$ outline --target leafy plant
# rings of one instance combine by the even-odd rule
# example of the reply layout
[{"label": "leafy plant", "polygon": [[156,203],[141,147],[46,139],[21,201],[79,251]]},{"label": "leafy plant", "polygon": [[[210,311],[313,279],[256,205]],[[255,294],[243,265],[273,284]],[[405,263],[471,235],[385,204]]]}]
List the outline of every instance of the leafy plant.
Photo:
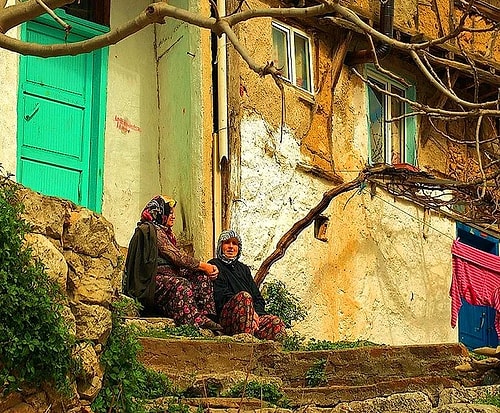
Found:
[{"label": "leafy plant", "polygon": [[305,342],[306,338],[297,332],[289,333],[283,342],[283,350],[288,351],[309,351],[332,350],[338,350],[370,346],[381,346],[379,344],[363,340],[334,342],[326,340],[319,340],[312,338]]},{"label": "leafy plant", "polygon": [[325,370],[327,359],[320,359],[315,362],[312,367],[307,370],[306,375],[306,385],[309,387],[315,387],[324,385],[327,382]]},{"label": "leafy plant", "polygon": [[495,394],[488,393],[485,397],[478,400],[474,403],[492,405],[498,407],[500,407],[500,395],[497,391]]},{"label": "leafy plant", "polygon": [[198,338],[209,339],[202,335],[198,328],[192,325],[181,325],[181,326],[158,328],[151,328],[141,331],[140,335],[144,337],[163,338],[179,337]]},{"label": "leafy plant", "polygon": [[101,358],[101,362],[105,368],[105,373],[103,379],[103,386],[97,397],[92,404],[92,409],[97,413],[105,413],[110,411],[124,413],[141,413],[145,411],[144,406],[145,400],[175,394],[176,392],[170,381],[165,375],[146,368],[138,361],[137,356],[141,348],[135,330],[123,324],[123,316],[128,304],[125,299],[113,303],[113,321],[112,330]]},{"label": "leafy plant", "polygon": [[180,403],[172,403],[168,405],[167,412],[170,413],[188,413],[190,410],[188,405]]},{"label": "leafy plant", "polygon": [[305,340],[305,337],[300,334],[296,332],[291,332],[286,336],[282,343],[282,347],[284,351],[298,351],[303,350],[303,344]]},{"label": "leafy plant", "polygon": [[304,351],[330,350],[337,350],[370,346],[379,346],[379,344],[374,343],[367,341],[362,340],[352,341],[345,341],[333,342],[326,340],[317,340],[313,338],[303,347]]},{"label": "leafy plant", "polygon": [[56,389],[65,394],[69,392],[70,378],[78,365],[71,355],[74,338],[69,332],[67,324],[62,315],[64,295],[57,283],[49,279],[42,263],[34,258],[30,249],[25,247],[23,240],[31,227],[19,217],[24,207],[17,198],[17,188],[0,166],[0,321],[0,388],[6,393],[25,385],[37,386],[45,382],[54,385]]},{"label": "leafy plant", "polygon": [[264,284],[262,294],[266,302],[266,310],[271,314],[279,316],[284,322],[286,327],[290,328],[294,321],[301,321],[307,316],[307,312],[301,304],[299,299],[294,295],[288,291],[284,283],[280,281],[276,280]]},{"label": "leafy plant", "polygon": [[285,408],[289,406],[289,401],[281,391],[277,385],[273,383],[263,383],[256,381],[240,381],[229,389],[225,395],[229,397],[251,397],[266,401],[274,405]]}]

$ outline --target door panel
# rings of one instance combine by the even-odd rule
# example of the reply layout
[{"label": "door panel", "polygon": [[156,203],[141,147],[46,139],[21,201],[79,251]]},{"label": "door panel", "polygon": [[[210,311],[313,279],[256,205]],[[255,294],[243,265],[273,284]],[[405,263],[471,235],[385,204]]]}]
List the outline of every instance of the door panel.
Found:
[{"label": "door panel", "polygon": [[[20,74],[18,106],[18,159],[17,178],[20,183],[36,191],[68,199],[78,204],[99,211],[102,197],[102,156],[105,104],[104,87],[107,51],[99,50],[94,52],[73,56],[67,56],[52,58],[40,58],[32,56],[22,56],[20,62]],[[49,44],[80,41],[101,33],[95,24],[83,21],[72,16],[64,15],[64,20],[72,25],[72,33],[65,39],[66,33],[52,19],[42,17],[24,24],[22,35],[24,40],[45,44]]]},{"label": "door panel", "polygon": [[[36,186],[39,191],[47,195],[57,196],[63,198],[71,200],[81,198],[82,186],[82,175],[80,170],[72,170],[68,168],[62,168],[52,164],[47,164],[38,161],[34,162],[24,158],[20,164],[24,179],[24,185],[31,188]],[[57,187],[57,191],[53,190]]]},{"label": "door panel", "polygon": [[481,347],[496,347],[498,344],[497,334],[494,326],[494,322],[496,313],[495,309],[485,306],[473,306],[462,299],[462,306],[459,313],[458,325],[459,331],[459,341],[465,345],[470,349]]},{"label": "door panel", "polygon": [[[25,62],[26,72],[26,84],[42,85],[46,91],[54,93],[60,92],[67,93],[77,96],[84,100],[87,96],[88,88],[88,73],[92,68],[91,54],[84,54],[75,56],[66,56],[50,58],[27,57]],[[64,43],[64,31],[36,22],[29,22],[27,26],[26,36],[28,41],[44,44]],[[66,41],[70,42],[85,40],[82,36],[71,34]]]},{"label": "door panel", "polygon": [[84,137],[86,132],[85,123],[85,108],[72,106],[65,103],[42,98],[25,93],[23,97],[23,113],[25,113],[23,125],[23,131],[21,144],[25,155],[35,156],[38,150],[42,161],[53,161],[57,163],[69,162],[73,168],[77,167],[76,161],[81,164],[85,154],[85,146]]},{"label": "door panel", "polygon": [[[486,306],[474,306],[462,299],[462,306],[460,310],[458,318],[459,340],[463,344],[470,349],[481,347],[496,347],[498,344],[498,337],[494,324],[496,313],[494,308]],[[457,237],[463,243],[483,251],[493,254],[498,255],[499,240],[461,223],[457,223]]]}]

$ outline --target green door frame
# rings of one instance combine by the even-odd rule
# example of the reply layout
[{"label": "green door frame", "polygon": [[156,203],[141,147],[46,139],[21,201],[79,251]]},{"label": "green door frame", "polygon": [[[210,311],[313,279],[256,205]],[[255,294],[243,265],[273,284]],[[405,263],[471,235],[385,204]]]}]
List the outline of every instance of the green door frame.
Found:
[{"label": "green door frame", "polygon": [[[104,138],[107,96],[107,78],[109,49],[106,47],[93,52],[93,90],[90,105],[90,116],[91,120],[89,134],[90,142],[89,165],[89,175],[87,204],[83,206],[98,212],[102,211],[103,176],[104,160]],[[72,32],[85,38],[89,38],[109,32],[109,28],[68,14],[62,10],[57,10],[57,15],[73,27]],[[21,107],[23,92],[23,81],[26,68],[26,57],[20,56],[19,70],[18,101],[17,105],[18,121],[17,134],[21,136],[21,130],[23,111]],[[63,30],[61,26],[51,17],[45,14],[35,19],[36,22],[52,28]],[[28,23],[22,24],[21,39],[27,40]],[[17,139],[17,168],[20,169],[20,139]]]}]

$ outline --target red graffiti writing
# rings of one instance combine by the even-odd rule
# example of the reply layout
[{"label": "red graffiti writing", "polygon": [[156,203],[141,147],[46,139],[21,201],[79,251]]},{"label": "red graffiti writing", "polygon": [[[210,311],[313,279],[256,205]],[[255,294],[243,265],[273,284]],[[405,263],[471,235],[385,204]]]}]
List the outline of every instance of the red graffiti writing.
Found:
[{"label": "red graffiti writing", "polygon": [[114,119],[116,123],[116,127],[123,133],[130,133],[131,131],[135,131],[139,132],[141,131],[140,127],[137,126],[129,122],[128,120],[115,115]]}]

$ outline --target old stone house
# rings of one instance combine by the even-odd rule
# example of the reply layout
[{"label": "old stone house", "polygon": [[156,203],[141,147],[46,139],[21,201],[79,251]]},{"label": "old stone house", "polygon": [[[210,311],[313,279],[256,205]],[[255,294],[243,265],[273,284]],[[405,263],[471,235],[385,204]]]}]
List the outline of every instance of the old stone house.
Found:
[{"label": "old stone house", "polygon": [[[397,75],[399,80],[377,69],[372,60],[361,57],[369,45],[362,33],[341,16],[287,19],[259,18],[240,23],[235,29],[241,43],[256,62],[275,61],[285,80],[282,92],[270,77],[261,78],[251,70],[232,46],[209,32],[172,19],[165,24],[148,27],[124,41],[103,50],[73,58],[37,59],[0,51],[7,68],[2,74],[0,161],[23,184],[41,192],[64,197],[102,213],[113,223],[119,245],[126,246],[143,205],[158,192],[180,200],[175,230],[199,258],[210,258],[220,229],[232,227],[243,236],[243,260],[256,271],[284,233],[318,204],[326,190],[353,179],[368,165],[381,163],[429,173],[439,177],[466,180],[479,175],[473,151],[451,143],[421,116],[404,116],[409,106],[365,83],[352,69],[378,87],[404,97],[444,108],[450,105],[404,53],[393,48],[384,54],[383,66]],[[266,279],[279,279],[307,305],[308,317],[294,327],[302,334],[328,340],[367,340],[389,344],[405,344],[465,341],[472,346],[497,345],[493,308],[464,306],[456,330],[450,327],[451,245],[457,237],[498,256],[498,233],[494,228],[461,221],[451,214],[437,213],[374,184],[341,194],[292,244],[283,258],[272,266]],[[427,3],[395,0],[392,33],[400,41],[437,38],[450,31],[454,15],[459,17],[464,5],[442,0]],[[478,98],[487,99],[500,83],[495,75],[497,50],[496,32],[470,32],[464,55],[475,60],[474,73],[456,57],[452,66],[442,66],[441,76],[450,73],[456,87],[466,96],[474,96],[474,76],[479,79]],[[149,3],[111,0],[107,2],[81,2],[81,7],[69,8],[62,15],[73,25],[75,39],[92,36],[117,26],[138,14]],[[43,16],[8,34],[38,42],[59,42],[62,35],[50,18]],[[379,28],[380,2],[346,2],[366,23]],[[472,127],[468,120],[445,123],[450,136],[462,136]],[[211,13],[208,2],[169,2],[207,16]],[[285,7],[287,3],[253,0],[242,3],[243,8]],[[480,2],[479,11],[495,21],[497,8]],[[435,46],[445,57],[459,55],[459,47]],[[235,11],[239,2],[218,2],[219,10]],[[479,28],[487,25],[477,11],[469,19]],[[484,127],[482,134],[497,134],[492,128]],[[383,120],[400,116],[400,121],[388,123]]]}]

